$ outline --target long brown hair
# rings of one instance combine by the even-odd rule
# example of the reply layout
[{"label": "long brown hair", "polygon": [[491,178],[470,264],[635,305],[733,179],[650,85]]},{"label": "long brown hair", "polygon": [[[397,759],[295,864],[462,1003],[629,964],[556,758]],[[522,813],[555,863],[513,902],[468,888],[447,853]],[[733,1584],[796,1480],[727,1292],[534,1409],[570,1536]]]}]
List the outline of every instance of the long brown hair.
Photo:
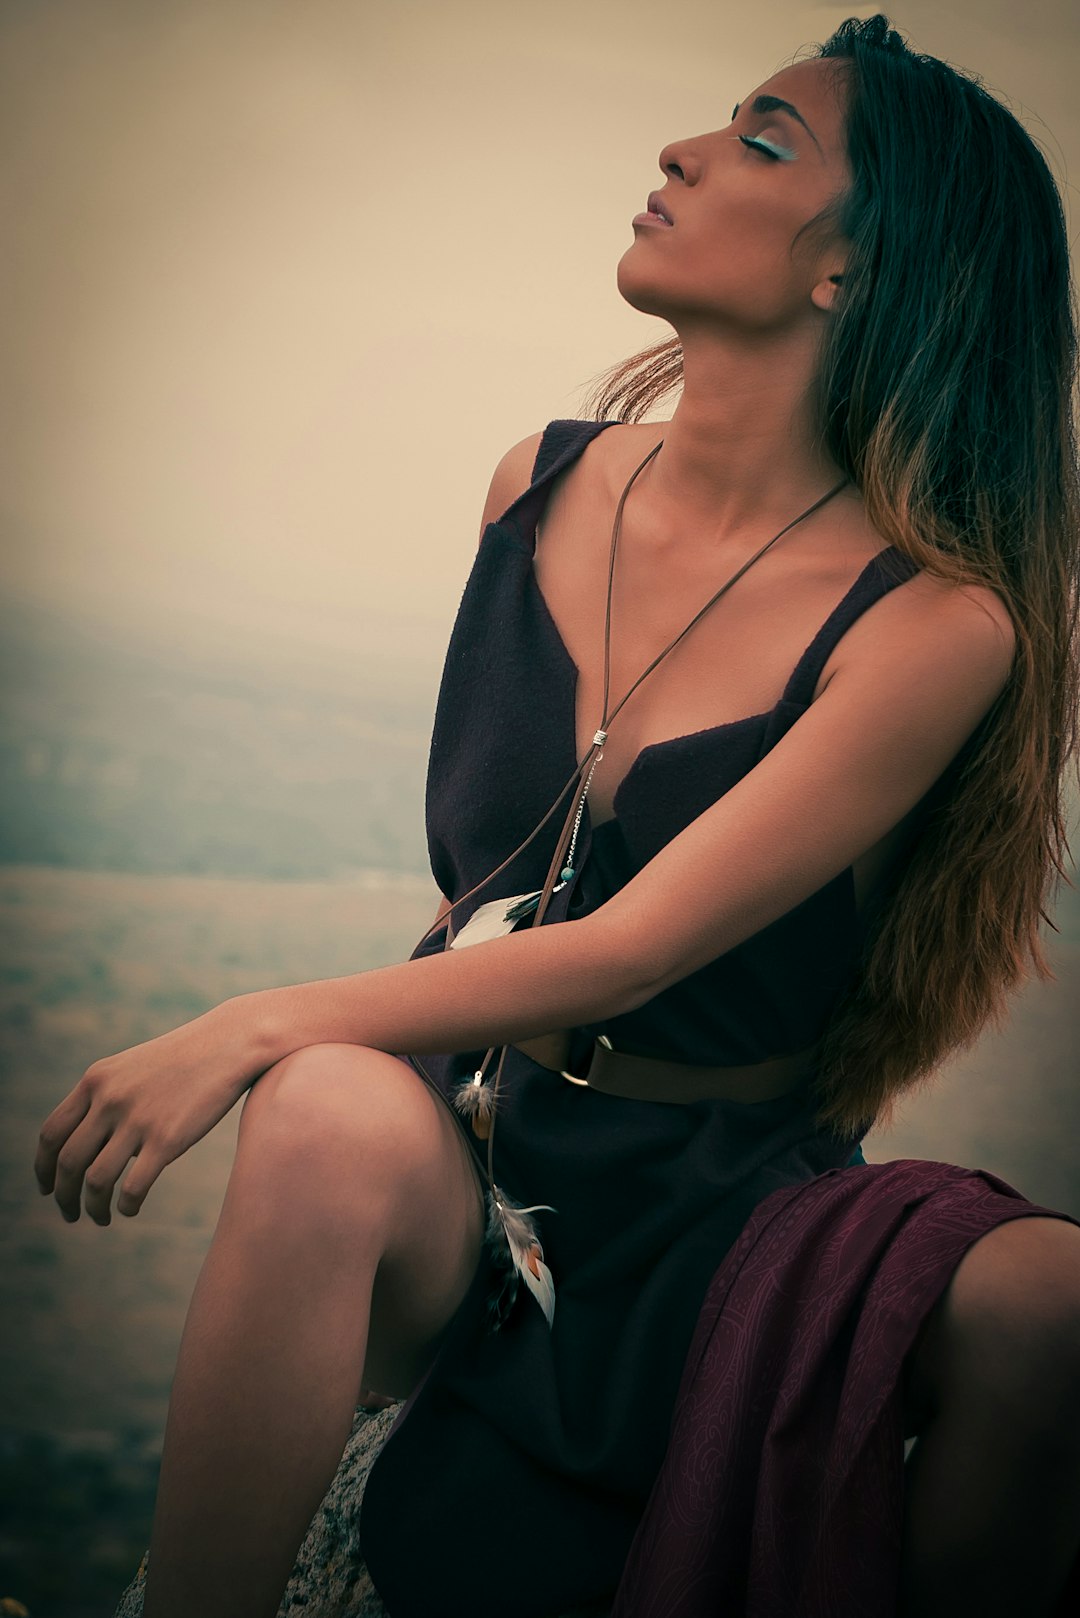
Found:
[{"label": "long brown hair", "polygon": [[[913,51],[881,16],[847,19],[814,54],[842,62],[847,86],[845,137],[853,179],[849,191],[809,224],[835,223],[850,242],[842,303],[825,333],[813,389],[821,442],[859,489],[869,518],[881,535],[939,578],[991,586],[1009,607],[1018,634],[1013,668],[1003,692],[923,801],[922,828],[907,857],[899,861],[870,911],[861,966],[829,1018],[816,1083],[819,1122],[845,1135],[892,1124],[899,1095],[930,1077],[948,1055],[971,1046],[987,1025],[1004,1026],[1010,993],[1031,974],[1053,979],[1039,933],[1069,872],[1067,765],[1076,760],[1080,693],[1080,502],[1075,433],[1076,317],[1066,224],[1058,188],[1036,141],[976,77]],[[682,381],[682,353],[677,337],[650,347],[602,374],[585,405],[591,419],[637,421]]]}]

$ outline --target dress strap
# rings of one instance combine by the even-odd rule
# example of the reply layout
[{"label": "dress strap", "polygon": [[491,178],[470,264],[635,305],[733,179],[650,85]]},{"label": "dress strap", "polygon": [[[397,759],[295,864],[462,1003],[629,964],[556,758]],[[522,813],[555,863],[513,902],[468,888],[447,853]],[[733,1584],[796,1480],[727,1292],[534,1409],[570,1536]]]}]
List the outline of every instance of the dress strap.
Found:
[{"label": "dress strap", "polygon": [[828,658],[843,635],[866,609],[919,571],[919,566],[909,555],[890,544],[873,556],[823,624],[795,667],[783,695],[783,701],[809,705],[822,670]]},{"label": "dress strap", "polygon": [[500,521],[512,514],[524,532],[535,535],[535,524],[553,478],[582,454],[588,443],[607,427],[618,425],[615,421],[585,421],[574,419],[561,419],[549,423],[543,432],[534,463],[530,483],[515,499],[503,514]]},{"label": "dress strap", "polygon": [[582,453],[588,442],[606,427],[618,423],[587,421],[572,419],[559,419],[549,423],[543,432],[531,475],[531,484],[535,485]]}]

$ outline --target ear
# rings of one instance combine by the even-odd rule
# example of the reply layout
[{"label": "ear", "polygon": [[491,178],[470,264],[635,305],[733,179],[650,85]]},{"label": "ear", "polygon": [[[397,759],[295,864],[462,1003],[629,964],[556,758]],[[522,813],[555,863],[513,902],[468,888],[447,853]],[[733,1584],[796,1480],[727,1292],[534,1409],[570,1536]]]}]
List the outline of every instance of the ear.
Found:
[{"label": "ear", "polygon": [[837,272],[823,279],[812,289],[811,298],[815,306],[827,313],[832,310],[843,285],[843,272]]}]

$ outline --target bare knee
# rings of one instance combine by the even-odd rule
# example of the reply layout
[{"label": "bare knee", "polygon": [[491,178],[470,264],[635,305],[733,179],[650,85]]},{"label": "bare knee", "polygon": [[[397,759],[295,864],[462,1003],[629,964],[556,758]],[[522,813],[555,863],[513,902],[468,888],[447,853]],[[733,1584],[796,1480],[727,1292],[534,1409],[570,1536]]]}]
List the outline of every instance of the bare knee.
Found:
[{"label": "bare knee", "polygon": [[923,1408],[933,1413],[972,1398],[1018,1420],[1026,1432],[1069,1445],[1080,1445],[1080,1227],[1064,1219],[1027,1215],[996,1226],[968,1249],[931,1313],[909,1370]]},{"label": "bare knee", "polygon": [[301,1047],[273,1065],[252,1086],[243,1104],[238,1137],[238,1157],[249,1161],[277,1203],[294,1199],[309,1209],[339,1208],[344,1222],[352,1221],[357,1199],[389,1225],[411,1179],[436,1167],[443,1143],[436,1111],[440,1105],[409,1065],[399,1057],[367,1047],[329,1042]]},{"label": "bare knee", "polygon": [[373,1289],[362,1385],[405,1398],[421,1374],[476,1270],[486,1216],[480,1172],[453,1112],[404,1059],[367,1047],[329,1042],[302,1047],[268,1069],[248,1092],[241,1115],[236,1162],[228,1193],[249,1229],[265,1232],[329,1274],[341,1260],[349,1274],[367,1272]]},{"label": "bare knee", "polygon": [[[241,1119],[238,1163],[242,1150],[248,1172],[248,1217],[261,1185],[273,1180],[278,1205],[301,1240],[323,1255],[329,1244],[355,1261],[362,1247],[372,1262],[373,1286],[362,1384],[396,1398],[406,1397],[425,1369],[476,1270],[485,1222],[482,1183],[462,1130],[448,1108],[404,1060],[369,1048],[327,1043],[304,1047],[266,1071],[247,1099]],[[341,1234],[342,1242],[326,1244],[326,1232]]]}]

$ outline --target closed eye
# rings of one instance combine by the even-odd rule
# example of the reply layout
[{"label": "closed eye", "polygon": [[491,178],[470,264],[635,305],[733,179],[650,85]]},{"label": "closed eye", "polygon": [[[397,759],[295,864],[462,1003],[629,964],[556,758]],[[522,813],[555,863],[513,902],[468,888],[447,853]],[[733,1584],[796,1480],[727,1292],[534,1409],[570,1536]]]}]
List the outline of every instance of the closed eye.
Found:
[{"label": "closed eye", "polygon": [[762,140],[740,134],[737,138],[747,146],[762,152],[774,160],[792,160],[798,155],[790,149],[779,147],[774,147]]}]

